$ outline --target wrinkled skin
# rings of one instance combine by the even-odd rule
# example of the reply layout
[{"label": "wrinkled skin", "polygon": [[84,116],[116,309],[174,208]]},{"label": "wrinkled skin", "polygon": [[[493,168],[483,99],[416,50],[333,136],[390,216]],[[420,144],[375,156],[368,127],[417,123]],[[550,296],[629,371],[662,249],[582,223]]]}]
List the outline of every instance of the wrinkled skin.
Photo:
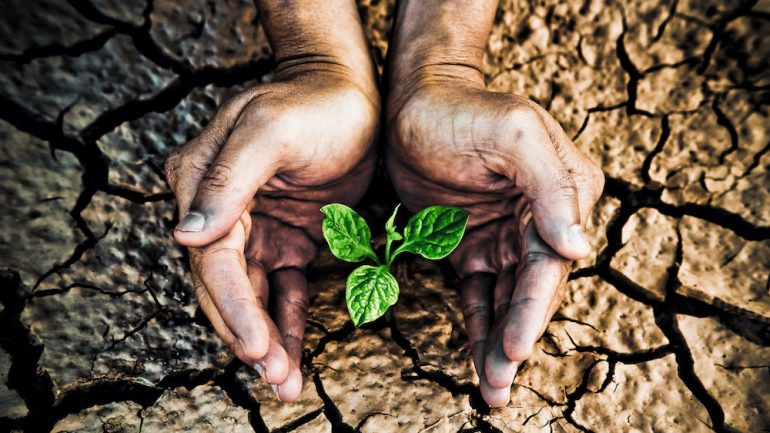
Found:
[{"label": "wrinkled skin", "polygon": [[[308,298],[304,270],[322,244],[320,207],[330,202],[353,204],[363,195],[372,177],[376,158],[374,143],[378,126],[379,101],[375,93],[355,82],[346,72],[310,69],[286,79],[279,76],[276,82],[246,90],[224,105],[199,136],[176,151],[167,161],[165,169],[168,181],[177,198],[181,221],[174,233],[176,240],[189,248],[193,282],[200,305],[218,333],[241,361],[259,371],[282,401],[294,401],[303,387],[300,366]],[[193,217],[184,218],[191,209]]]},{"label": "wrinkled skin", "polygon": [[409,210],[414,211],[436,204],[459,206],[471,212],[468,228],[462,242],[449,259],[463,281],[461,295],[465,320],[482,394],[490,406],[503,406],[509,401],[511,384],[519,364],[527,359],[556,309],[573,259],[587,255],[591,247],[568,229],[577,223],[583,226],[603,187],[603,176],[600,170],[580,153],[551,116],[533,102],[518,96],[488,92],[477,82],[438,77],[426,80],[394,98],[387,108],[388,127],[387,131],[386,163],[398,195]]}]

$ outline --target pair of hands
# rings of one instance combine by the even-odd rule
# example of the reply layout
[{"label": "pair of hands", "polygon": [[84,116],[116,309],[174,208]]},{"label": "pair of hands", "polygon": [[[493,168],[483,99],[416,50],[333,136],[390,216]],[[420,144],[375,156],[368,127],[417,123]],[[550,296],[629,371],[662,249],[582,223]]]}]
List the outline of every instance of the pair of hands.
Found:
[{"label": "pair of hands", "polygon": [[[179,149],[168,160],[164,171],[178,202],[181,220],[174,233],[177,242],[189,247],[193,280],[198,301],[216,330],[241,361],[259,371],[283,402],[298,398],[302,387],[300,366],[308,297],[304,270],[322,244],[320,207],[332,201],[354,205],[366,191],[376,164],[375,143],[380,115],[379,97],[371,84],[358,82],[343,69],[323,65],[245,91],[223,106],[199,136]],[[601,171],[580,154],[555,120],[541,108],[523,97],[489,92],[476,80],[427,74],[396,97],[387,99],[385,160],[398,195],[411,212],[435,204],[458,206],[472,212],[466,235],[449,260],[462,278],[463,310],[482,395],[491,406],[507,405],[517,365],[527,358],[558,305],[571,260],[587,256],[590,247],[581,230],[604,185]]]}]

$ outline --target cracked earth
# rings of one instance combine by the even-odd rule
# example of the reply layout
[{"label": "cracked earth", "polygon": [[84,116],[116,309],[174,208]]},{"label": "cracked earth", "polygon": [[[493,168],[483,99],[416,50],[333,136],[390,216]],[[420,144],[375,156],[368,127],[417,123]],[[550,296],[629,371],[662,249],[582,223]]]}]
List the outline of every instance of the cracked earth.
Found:
[{"label": "cracked earth", "polygon": [[[391,321],[355,331],[344,308],[344,280],[350,268],[325,253],[309,268],[311,302],[303,362],[305,386],[299,402],[281,406],[255,373],[234,360],[195,305],[183,250],[173,243],[174,202],[159,168],[170,151],[196,135],[220,104],[239,90],[271,79],[273,61],[253,3],[238,0],[206,1],[12,0],[4,3],[0,34],[0,225],[0,431],[105,432],[227,431],[242,432],[621,432],[770,432],[770,38],[770,1],[545,1],[502,0],[482,66],[491,90],[528,95],[549,109],[582,150],[602,165],[608,184],[588,227],[597,253],[575,265],[560,309],[515,381],[509,406],[492,410],[483,401],[476,386],[456,291],[459,281],[445,266],[417,259],[401,263],[402,295]],[[360,0],[359,7],[377,63],[382,66],[393,16],[393,2]],[[358,209],[379,228],[397,199],[380,175]]]}]

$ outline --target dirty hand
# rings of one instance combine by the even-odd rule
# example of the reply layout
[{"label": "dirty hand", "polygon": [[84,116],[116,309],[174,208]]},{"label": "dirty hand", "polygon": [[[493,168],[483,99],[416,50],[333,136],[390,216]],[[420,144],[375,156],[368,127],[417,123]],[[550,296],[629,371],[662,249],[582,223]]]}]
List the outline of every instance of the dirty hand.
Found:
[{"label": "dirty hand", "polygon": [[463,280],[461,294],[466,325],[483,398],[492,406],[503,406],[509,402],[511,385],[519,364],[527,359],[557,307],[571,261],[586,256],[591,248],[582,230],[587,217],[603,189],[603,173],[578,151],[559,125],[546,111],[525,97],[486,91],[480,67],[497,6],[497,0],[400,0],[394,27],[394,37],[388,52],[386,116],[387,128],[386,163],[398,195],[411,211],[438,204],[458,206],[472,212],[464,239],[449,259]]},{"label": "dirty hand", "polygon": [[397,192],[406,207],[413,211],[435,204],[458,206],[472,212],[467,231],[459,247],[449,258],[463,281],[461,294],[466,325],[483,398],[492,406],[503,406],[509,401],[510,387],[518,367],[529,355],[558,306],[571,262],[589,254],[590,246],[583,232],[583,226],[603,187],[602,172],[579,152],[558,124],[545,110],[526,98],[485,91],[483,81],[460,79],[466,72],[440,67],[435,78],[426,70],[417,84],[393,106],[389,106],[386,157],[387,166]]},{"label": "dirty hand", "polygon": [[[178,202],[180,221],[174,232],[175,240],[189,248],[194,288],[201,307],[218,333],[241,361],[260,372],[282,401],[294,401],[302,389],[300,363],[308,299],[304,268],[315,256],[318,243],[322,242],[320,207],[329,202],[355,203],[365,192],[375,165],[374,141],[378,122],[378,103],[374,93],[328,65],[310,68],[309,71],[247,90],[224,105],[199,136],[176,151],[166,162],[166,176]],[[268,312],[268,300],[271,304],[272,318]]]},{"label": "dirty hand", "polygon": [[330,202],[356,203],[364,193],[373,174],[376,157],[374,145],[379,119],[379,103],[375,74],[355,2],[351,0],[331,0],[321,3],[310,0],[297,0],[289,4],[280,0],[255,0],[277,65],[272,83],[245,90],[223,106],[199,136],[175,152],[166,162],[166,176],[178,202],[180,221],[173,234],[178,242],[189,247],[193,282],[200,305],[218,333],[241,361],[260,372],[282,401],[294,401],[303,389],[300,366],[308,300],[304,269],[316,254],[317,246],[322,240],[320,207]]}]

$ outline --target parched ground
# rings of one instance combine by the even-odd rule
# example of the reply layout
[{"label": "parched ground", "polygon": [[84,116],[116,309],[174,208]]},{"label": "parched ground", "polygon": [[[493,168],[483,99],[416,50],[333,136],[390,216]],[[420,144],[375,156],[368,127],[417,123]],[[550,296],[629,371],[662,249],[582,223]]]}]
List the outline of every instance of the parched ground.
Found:
[{"label": "parched ground", "polygon": [[[196,307],[187,273],[185,252],[173,243],[174,203],[159,168],[171,150],[197,134],[219,104],[243,87],[270,80],[273,63],[253,3],[237,0],[207,1],[11,0],[3,3],[0,21],[0,201],[0,431],[107,432],[332,432],[580,432],[770,432],[770,5],[770,1],[576,1],[502,0],[489,43],[484,69],[490,89],[529,95],[551,111],[580,148],[603,166],[608,186],[589,224],[597,254],[575,266],[561,309],[516,379],[509,406],[490,411],[476,389],[452,272],[421,259],[401,265],[403,294],[391,322],[356,331],[346,317],[343,292],[348,267],[325,255],[309,271],[312,302],[305,346],[303,396],[293,405],[279,405],[257,375],[233,359]],[[393,3],[361,0],[360,9],[377,62],[384,60],[393,12]],[[378,227],[396,199],[380,177],[360,208]]]}]

